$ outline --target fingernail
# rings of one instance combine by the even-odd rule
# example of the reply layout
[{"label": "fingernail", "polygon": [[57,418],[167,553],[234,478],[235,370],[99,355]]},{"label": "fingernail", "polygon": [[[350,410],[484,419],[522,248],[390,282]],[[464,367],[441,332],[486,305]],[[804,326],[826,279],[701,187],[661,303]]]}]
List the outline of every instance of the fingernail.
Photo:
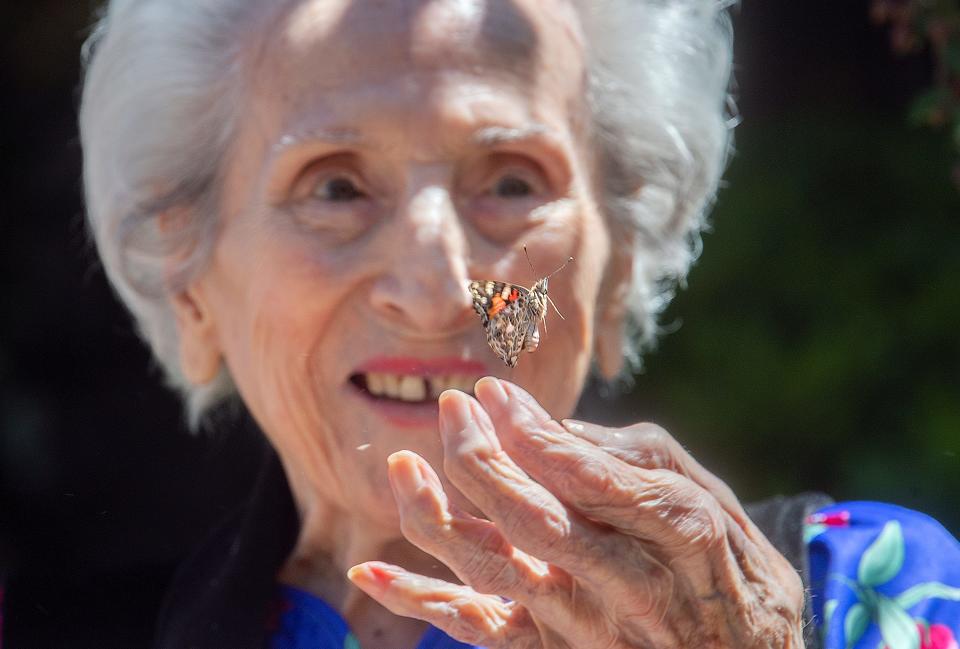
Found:
[{"label": "fingernail", "polygon": [[379,583],[388,584],[397,578],[397,576],[395,567],[379,562],[373,562],[367,565],[370,572]]},{"label": "fingernail", "polygon": [[388,457],[389,477],[395,491],[404,497],[412,495],[426,484],[418,467],[415,459],[410,451],[400,451],[392,454]]},{"label": "fingernail", "polygon": [[385,589],[398,576],[390,571],[391,565],[380,562],[367,562],[353,566],[347,572],[347,576],[350,581],[360,587],[373,587],[379,590]]},{"label": "fingernail", "polygon": [[[481,407],[473,399],[458,391],[452,390],[442,393],[439,399],[440,407],[440,418],[441,440],[446,448],[449,443],[460,444],[479,433],[482,438],[486,440],[487,444],[497,447],[499,443],[494,432],[490,429],[489,418],[483,413]],[[474,409],[481,412],[480,419]]]},{"label": "fingernail", "polygon": [[429,465],[425,462],[418,461],[416,464],[419,475],[424,484],[427,484],[439,494],[443,494],[443,489],[438,477]]},{"label": "fingernail", "polygon": [[560,422],[564,429],[572,435],[586,442],[596,445],[602,445],[615,440],[618,434],[616,430],[577,420],[565,419]]},{"label": "fingernail", "polygon": [[455,390],[447,390],[442,393],[438,399],[440,414],[440,425],[442,433],[455,433],[464,429],[474,420],[469,405],[469,399],[462,393]]},{"label": "fingernail", "polygon": [[475,387],[475,392],[478,398],[484,407],[488,409],[492,407],[502,408],[506,407],[509,398],[504,386],[499,379],[492,377],[484,377],[478,381]]}]

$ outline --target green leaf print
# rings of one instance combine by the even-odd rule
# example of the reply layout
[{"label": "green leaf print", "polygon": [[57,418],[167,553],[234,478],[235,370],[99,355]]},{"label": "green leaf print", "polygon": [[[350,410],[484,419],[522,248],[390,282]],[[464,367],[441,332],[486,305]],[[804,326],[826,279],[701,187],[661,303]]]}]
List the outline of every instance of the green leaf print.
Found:
[{"label": "green leaf print", "polygon": [[920,649],[920,638],[917,632],[917,626],[912,618],[897,602],[885,597],[879,597],[877,609],[878,622],[883,639],[888,649]]},{"label": "green leaf print", "polygon": [[875,587],[887,582],[899,573],[904,561],[904,544],[901,527],[898,521],[893,520],[886,523],[883,529],[877,538],[867,549],[861,557],[858,569],[858,581],[862,586]]},{"label": "green leaf print", "polygon": [[924,600],[930,598],[937,598],[955,601],[960,601],[960,588],[956,588],[937,582],[929,582],[916,585],[899,594],[894,599],[902,608],[907,609]]},{"label": "green leaf print", "polygon": [[825,603],[823,611],[824,617],[823,627],[828,628],[831,623],[833,615],[836,609],[839,602],[835,599],[830,599]]},{"label": "green leaf print", "polygon": [[869,612],[866,606],[860,602],[850,607],[847,612],[844,622],[844,632],[847,648],[854,647],[866,630],[870,620]]}]

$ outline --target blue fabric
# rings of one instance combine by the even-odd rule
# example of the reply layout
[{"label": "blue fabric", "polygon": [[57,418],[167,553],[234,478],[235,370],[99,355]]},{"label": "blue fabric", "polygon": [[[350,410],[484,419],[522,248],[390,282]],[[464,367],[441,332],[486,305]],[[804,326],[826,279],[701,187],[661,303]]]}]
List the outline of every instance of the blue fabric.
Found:
[{"label": "blue fabric", "polygon": [[847,502],[827,507],[809,517],[805,525],[805,535],[808,545],[814,618],[822,636],[824,649],[958,649],[957,639],[960,635],[960,543],[936,521],[923,514],[897,506],[873,502]]},{"label": "blue fabric", "polygon": [[[892,505],[872,502],[848,502],[829,506],[810,516],[804,525],[810,568],[814,620],[826,649],[960,649],[960,543],[936,521],[923,514]],[[319,597],[283,584],[278,588],[277,609],[274,617],[270,647],[274,649],[359,649],[359,644],[340,615]],[[438,629],[430,627],[416,649],[481,649],[454,640]]]},{"label": "blue fabric", "polygon": [[[272,625],[273,629],[269,645],[270,649],[360,649],[360,645],[339,613],[317,596],[288,585],[279,585],[276,603],[277,608]],[[482,649],[477,647],[456,641],[437,628],[429,627],[416,649]]]}]

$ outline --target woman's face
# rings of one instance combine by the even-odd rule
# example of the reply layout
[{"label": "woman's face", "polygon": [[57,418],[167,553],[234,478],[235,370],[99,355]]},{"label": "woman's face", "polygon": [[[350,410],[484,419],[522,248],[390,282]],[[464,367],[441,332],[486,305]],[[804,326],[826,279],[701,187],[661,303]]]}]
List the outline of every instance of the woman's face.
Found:
[{"label": "woman's face", "polygon": [[[400,449],[411,449],[441,467],[436,396],[449,386],[468,390],[483,374],[499,375],[527,388],[555,417],[569,414],[577,401],[593,352],[597,303],[610,256],[610,236],[593,194],[585,124],[583,50],[574,13],[567,5],[516,1],[346,2],[303,2],[269,21],[246,51],[246,95],[235,140],[226,164],[220,233],[209,270],[184,293],[192,311],[180,319],[186,361],[214,353],[226,363],[248,407],[278,450],[294,485],[329,495],[335,505],[397,524],[386,475],[386,456]],[[529,286],[573,256],[576,260],[550,280],[550,295],[565,319],[550,310],[538,352],[523,355],[512,371],[491,352],[465,286],[470,278],[500,280]]]}]

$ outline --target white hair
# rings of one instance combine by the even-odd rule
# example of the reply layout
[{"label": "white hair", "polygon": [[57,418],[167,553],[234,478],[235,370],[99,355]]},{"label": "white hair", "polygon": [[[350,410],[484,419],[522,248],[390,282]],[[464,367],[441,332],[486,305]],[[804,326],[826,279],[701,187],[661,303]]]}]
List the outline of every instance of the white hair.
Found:
[{"label": "white hair", "polygon": [[[183,374],[179,360],[178,329],[167,297],[204,270],[217,235],[220,179],[244,89],[241,53],[254,8],[264,5],[250,0],[112,0],[83,49],[87,70],[79,113],[88,222],[109,280],[134,317],[139,330],[162,367],[169,384],[184,395],[191,424],[195,426],[210,407],[236,390],[225,367],[209,385],[193,385]],[[629,302],[630,328],[624,341],[627,358],[638,361],[640,349],[655,338],[657,319],[700,251],[700,237],[730,150],[732,118],[728,91],[732,52],[732,31],[724,0],[580,0],[576,3],[587,45],[590,106],[601,173],[600,186],[609,223],[633,246],[633,279]],[[173,213],[180,219],[176,227],[164,227],[158,216]]]}]

